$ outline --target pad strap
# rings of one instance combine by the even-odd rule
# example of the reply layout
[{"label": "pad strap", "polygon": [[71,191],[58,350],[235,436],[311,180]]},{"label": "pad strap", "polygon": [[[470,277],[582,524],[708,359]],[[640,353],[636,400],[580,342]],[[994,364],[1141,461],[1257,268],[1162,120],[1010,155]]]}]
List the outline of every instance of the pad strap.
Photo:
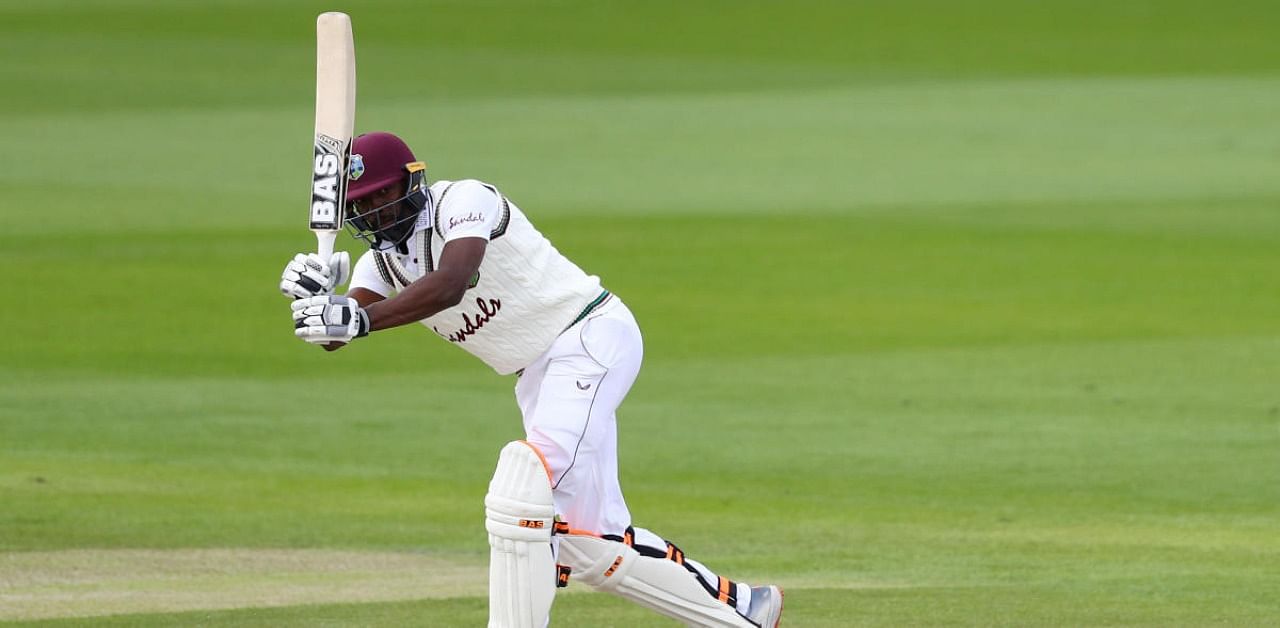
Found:
[{"label": "pad strap", "polygon": [[602,535],[604,539],[615,541],[634,548],[641,556],[668,560],[682,566],[692,574],[709,596],[736,608],[738,600],[737,596],[738,584],[722,576],[716,576],[709,572],[703,574],[693,562],[686,562],[684,552],[673,543],[657,538],[653,533],[645,533],[650,541],[656,540],[663,544],[663,548],[645,542],[636,542],[636,530],[630,526],[620,535]]}]

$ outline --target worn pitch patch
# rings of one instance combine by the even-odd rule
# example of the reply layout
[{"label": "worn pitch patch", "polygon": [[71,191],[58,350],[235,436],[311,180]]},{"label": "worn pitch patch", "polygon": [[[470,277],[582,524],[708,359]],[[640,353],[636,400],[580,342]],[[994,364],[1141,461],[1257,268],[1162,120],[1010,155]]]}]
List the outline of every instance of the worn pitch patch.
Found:
[{"label": "worn pitch patch", "polygon": [[414,553],[272,549],[187,549],[179,550],[78,550],[0,553],[0,620],[95,616],[115,614],[172,612],[329,603],[353,603],[487,595],[487,567],[483,562],[467,563],[440,557]]}]

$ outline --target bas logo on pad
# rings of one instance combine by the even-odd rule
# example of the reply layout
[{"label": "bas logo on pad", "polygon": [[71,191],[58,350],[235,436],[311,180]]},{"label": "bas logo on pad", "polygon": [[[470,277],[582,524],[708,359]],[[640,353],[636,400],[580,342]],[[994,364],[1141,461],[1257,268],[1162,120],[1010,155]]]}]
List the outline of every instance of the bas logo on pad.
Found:
[{"label": "bas logo on pad", "polygon": [[352,181],[358,180],[365,172],[365,167],[362,155],[358,154],[353,154],[350,159],[349,174],[349,179]]}]

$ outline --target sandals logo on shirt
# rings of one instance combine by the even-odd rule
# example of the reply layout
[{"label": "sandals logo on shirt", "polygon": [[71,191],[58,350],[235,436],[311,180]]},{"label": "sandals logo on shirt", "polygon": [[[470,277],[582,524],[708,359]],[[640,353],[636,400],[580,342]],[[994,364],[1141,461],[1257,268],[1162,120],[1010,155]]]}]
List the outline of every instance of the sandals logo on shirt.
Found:
[{"label": "sandals logo on shirt", "polygon": [[431,327],[437,334],[451,342],[460,343],[465,342],[468,336],[474,335],[482,329],[484,325],[494,318],[501,309],[501,301],[497,299],[485,299],[477,296],[475,302],[480,311],[472,318],[471,314],[464,312],[462,316],[464,325],[456,331],[448,334],[442,332],[436,327]]},{"label": "sandals logo on shirt", "polygon": [[471,212],[462,216],[454,216],[449,219],[448,228],[453,229],[463,224],[481,222],[484,220],[484,216],[475,212]]}]

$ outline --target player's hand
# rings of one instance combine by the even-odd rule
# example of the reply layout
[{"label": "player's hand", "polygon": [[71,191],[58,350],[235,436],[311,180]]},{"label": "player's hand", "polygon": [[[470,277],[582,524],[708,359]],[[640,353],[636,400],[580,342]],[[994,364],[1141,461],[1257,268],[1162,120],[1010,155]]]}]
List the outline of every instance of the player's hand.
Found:
[{"label": "player's hand", "polygon": [[347,282],[350,276],[350,260],[348,252],[340,251],[335,253],[327,262],[314,253],[298,253],[286,266],[282,274],[280,285],[281,292],[287,297],[298,299],[330,294],[339,286]]},{"label": "player's hand", "polygon": [[346,343],[355,338],[367,335],[369,331],[369,319],[367,314],[360,306],[356,300],[346,296],[324,295],[295,300],[291,305],[295,327],[295,336],[312,344]]}]

